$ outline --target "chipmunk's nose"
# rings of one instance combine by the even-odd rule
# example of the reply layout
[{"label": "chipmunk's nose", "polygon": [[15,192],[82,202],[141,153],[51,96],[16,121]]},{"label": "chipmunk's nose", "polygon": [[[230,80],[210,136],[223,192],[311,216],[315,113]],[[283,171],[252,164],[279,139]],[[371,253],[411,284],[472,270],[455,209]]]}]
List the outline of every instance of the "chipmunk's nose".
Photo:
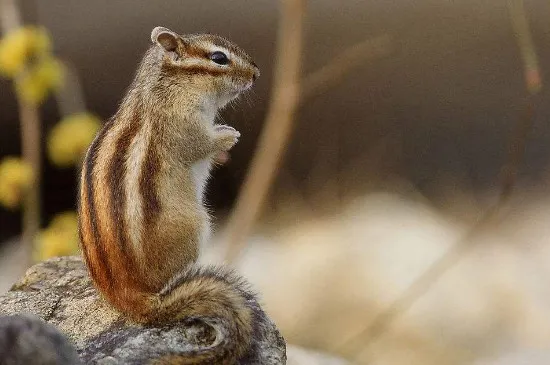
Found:
[{"label": "chipmunk's nose", "polygon": [[258,66],[253,62],[252,63],[253,67],[254,65],[254,72],[252,76],[253,81],[256,81],[260,76],[260,70]]}]

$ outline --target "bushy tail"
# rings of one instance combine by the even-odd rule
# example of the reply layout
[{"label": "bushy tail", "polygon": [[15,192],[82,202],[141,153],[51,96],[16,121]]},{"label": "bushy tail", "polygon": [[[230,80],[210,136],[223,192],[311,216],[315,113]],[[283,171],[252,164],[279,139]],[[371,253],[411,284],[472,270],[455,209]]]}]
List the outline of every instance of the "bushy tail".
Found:
[{"label": "bushy tail", "polygon": [[241,277],[228,270],[218,267],[192,267],[176,275],[156,296],[156,304],[152,306],[150,314],[145,316],[146,322],[157,323],[173,323],[177,321],[193,321],[197,320],[211,326],[216,332],[216,338],[212,344],[206,348],[185,354],[171,355],[158,360],[153,364],[193,364],[197,365],[216,364],[233,364],[249,350],[252,340],[255,320],[253,306],[256,301],[247,284]]}]

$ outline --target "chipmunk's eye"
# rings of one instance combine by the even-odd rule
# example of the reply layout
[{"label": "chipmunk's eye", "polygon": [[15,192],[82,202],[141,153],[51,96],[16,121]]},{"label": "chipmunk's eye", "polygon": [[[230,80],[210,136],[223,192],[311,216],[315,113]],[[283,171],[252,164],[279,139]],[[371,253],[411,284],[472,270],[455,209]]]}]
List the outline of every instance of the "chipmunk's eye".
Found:
[{"label": "chipmunk's eye", "polygon": [[214,62],[221,65],[227,65],[229,62],[227,55],[220,51],[215,51],[217,52],[213,52],[210,56],[210,59]]}]

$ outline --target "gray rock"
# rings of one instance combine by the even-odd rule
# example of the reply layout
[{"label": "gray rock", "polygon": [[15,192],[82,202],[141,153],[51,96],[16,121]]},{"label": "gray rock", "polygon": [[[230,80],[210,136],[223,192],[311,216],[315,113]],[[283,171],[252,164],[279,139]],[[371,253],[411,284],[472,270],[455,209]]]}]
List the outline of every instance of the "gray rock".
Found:
[{"label": "gray rock", "polygon": [[[21,279],[4,295],[0,297],[0,315],[10,315],[26,313],[36,316],[59,329],[74,343],[83,363],[108,365],[125,364],[142,364],[146,360],[164,354],[184,353],[209,346],[212,341],[212,327],[200,322],[181,322],[173,325],[155,327],[138,325],[128,321],[108,306],[99,296],[88,277],[86,269],[79,257],[63,257],[49,260],[31,267]],[[257,341],[248,355],[238,364],[263,364],[267,365],[286,364],[286,343],[272,321],[268,319],[258,305],[254,302],[258,313],[264,318],[264,323],[258,330]],[[216,328],[216,323],[209,324]]]},{"label": "gray rock", "polygon": [[0,364],[5,365],[33,364],[36,365],[75,365],[80,363],[78,355],[74,347],[65,337],[64,335],[53,326],[34,316],[20,315],[7,316],[0,317]]}]

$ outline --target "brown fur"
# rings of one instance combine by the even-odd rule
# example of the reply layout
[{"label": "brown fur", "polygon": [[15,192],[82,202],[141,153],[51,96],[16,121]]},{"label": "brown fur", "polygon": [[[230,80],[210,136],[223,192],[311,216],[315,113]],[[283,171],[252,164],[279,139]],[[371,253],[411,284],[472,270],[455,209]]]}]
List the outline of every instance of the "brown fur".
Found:
[{"label": "brown fur", "polygon": [[[161,364],[232,364],[246,353],[250,344],[254,326],[254,317],[250,304],[253,298],[243,280],[229,272],[214,268],[199,268],[195,265],[200,244],[208,238],[209,218],[202,201],[203,190],[213,158],[221,152],[229,150],[237,141],[239,133],[228,126],[214,126],[213,121],[218,109],[252,85],[252,81],[259,76],[259,71],[248,55],[225,39],[211,35],[180,36],[164,28],[155,28],[151,36],[155,44],[149,49],[140,65],[135,79],[115,116],[103,127],[89,149],[83,165],[79,198],[79,228],[83,255],[95,285],[112,305],[130,318],[143,323],[164,323],[182,320],[218,321],[226,331],[217,335],[215,344],[205,350],[157,359]],[[230,57],[229,65],[218,65],[207,57],[221,48]]]}]

